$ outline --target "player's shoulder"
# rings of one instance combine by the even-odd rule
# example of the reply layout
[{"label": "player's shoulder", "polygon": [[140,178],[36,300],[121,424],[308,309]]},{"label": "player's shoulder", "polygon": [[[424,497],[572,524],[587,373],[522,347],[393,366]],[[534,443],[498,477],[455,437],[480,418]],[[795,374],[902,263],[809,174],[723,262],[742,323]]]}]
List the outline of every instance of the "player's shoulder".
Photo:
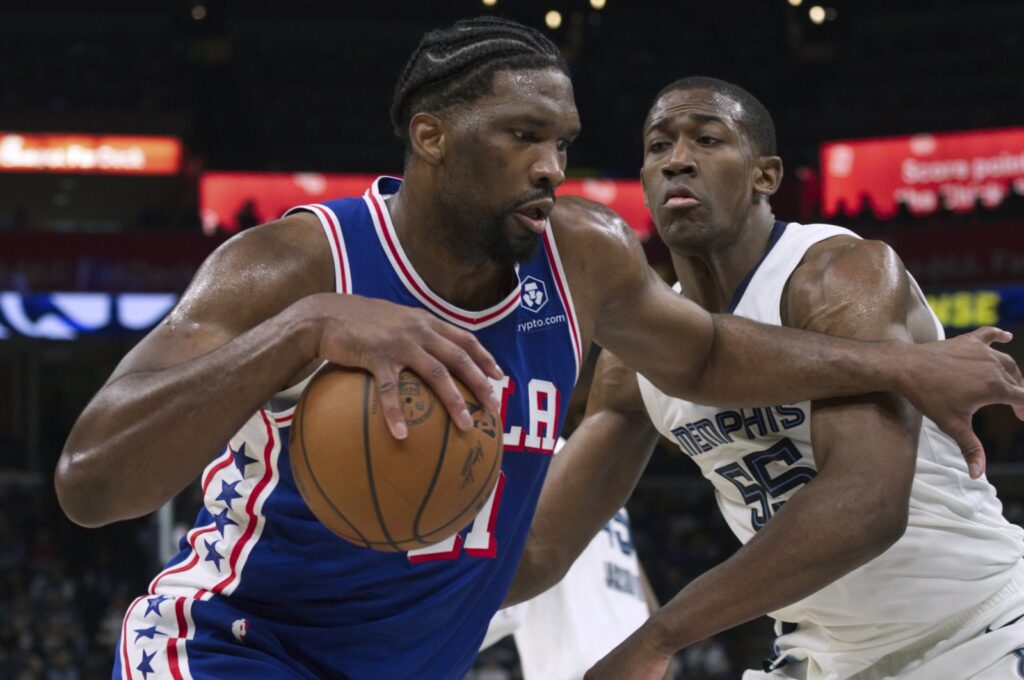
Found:
[{"label": "player's shoulder", "polygon": [[842,285],[851,280],[862,280],[891,274],[897,271],[903,271],[903,265],[893,249],[883,241],[862,239],[849,234],[840,234],[811,245],[791,276],[791,281],[802,281],[817,286],[831,286]]},{"label": "player's shoulder", "polygon": [[193,320],[225,317],[236,319],[239,326],[246,328],[276,313],[307,295],[333,290],[333,262],[326,236],[316,217],[307,213],[298,213],[241,232],[219,246],[202,264],[172,315]]},{"label": "player's shoulder", "polygon": [[577,196],[564,196],[558,198],[554,209],[550,215],[551,231],[572,290],[574,306],[584,329],[591,329],[590,321],[611,303],[633,304],[635,298],[630,297],[648,281],[648,267],[640,241],[628,224],[617,213],[603,205]]},{"label": "player's shoulder", "polygon": [[787,281],[784,297],[784,310],[789,310],[787,316],[794,321],[818,316],[825,310],[835,310],[844,305],[855,305],[857,300],[872,299],[876,305],[903,302],[909,288],[909,277],[901,260],[892,248],[883,241],[862,239],[846,234],[840,234],[816,243],[810,247]]},{"label": "player's shoulder", "polygon": [[298,212],[239,233],[220,246],[204,264],[204,269],[214,269],[224,284],[239,280],[253,290],[277,287],[294,288],[303,294],[328,291],[332,288],[332,256],[323,230],[316,215],[306,212]]},{"label": "player's shoulder", "polygon": [[584,285],[601,287],[618,285],[624,279],[633,279],[646,269],[646,260],[639,239],[626,221],[613,210],[602,204],[577,196],[560,196],[550,216],[551,229],[562,260],[572,278],[583,277]]},{"label": "player's shoulder", "polygon": [[610,208],[600,203],[577,196],[559,196],[550,217],[551,224],[557,238],[620,241],[626,248],[630,242],[636,241],[636,235],[623,218]]}]

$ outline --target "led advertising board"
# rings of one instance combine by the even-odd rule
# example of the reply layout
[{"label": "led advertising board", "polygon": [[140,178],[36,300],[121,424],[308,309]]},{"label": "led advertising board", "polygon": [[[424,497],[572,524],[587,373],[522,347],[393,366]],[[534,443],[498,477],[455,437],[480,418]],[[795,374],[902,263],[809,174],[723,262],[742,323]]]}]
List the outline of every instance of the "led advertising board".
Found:
[{"label": "led advertising board", "polygon": [[911,213],[921,215],[944,209],[955,212],[968,212],[979,206],[994,208],[1003,202],[1012,192],[1024,196],[1024,128],[999,129],[827,142],[820,149],[823,214],[827,217],[858,213],[868,202],[872,211],[880,218],[892,217],[902,202]]}]

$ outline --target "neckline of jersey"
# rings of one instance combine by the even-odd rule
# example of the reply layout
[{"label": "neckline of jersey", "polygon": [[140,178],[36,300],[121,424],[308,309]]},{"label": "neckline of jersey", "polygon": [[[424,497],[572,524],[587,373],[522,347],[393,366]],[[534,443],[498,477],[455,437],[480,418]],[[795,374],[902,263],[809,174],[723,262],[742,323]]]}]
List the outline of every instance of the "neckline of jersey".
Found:
[{"label": "neckline of jersey", "polygon": [[420,276],[409,259],[397,235],[385,199],[399,190],[402,180],[394,177],[382,176],[374,181],[367,193],[373,208],[371,215],[378,224],[378,237],[397,274],[409,292],[440,316],[463,327],[480,328],[490,325],[502,319],[518,307],[521,297],[521,281],[519,275],[519,264],[515,265],[516,285],[508,295],[496,304],[482,310],[467,310],[450,303],[434,291]]},{"label": "neckline of jersey", "polygon": [[779,220],[775,220],[764,252],[762,256],[741,282],[737,288],[729,305],[727,312],[733,313],[741,300],[752,279],[780,239],[788,224]]}]

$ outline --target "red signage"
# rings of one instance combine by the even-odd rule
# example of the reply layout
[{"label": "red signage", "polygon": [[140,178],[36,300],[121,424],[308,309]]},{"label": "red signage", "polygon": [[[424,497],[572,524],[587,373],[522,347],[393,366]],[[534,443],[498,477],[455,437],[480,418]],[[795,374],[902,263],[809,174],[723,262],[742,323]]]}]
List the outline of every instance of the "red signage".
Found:
[{"label": "red signage", "polygon": [[823,211],[826,217],[844,213],[855,214],[867,207],[883,218],[892,216],[903,202],[913,214],[928,214],[941,208],[957,212],[969,212],[979,205],[990,208],[998,206],[1011,191],[1024,195],[1024,128],[1001,129],[829,142],[821,146],[822,190]]},{"label": "red signage", "polygon": [[14,172],[84,173],[146,175],[172,175],[180,171],[182,151],[180,139],[170,137],[109,135],[0,132],[0,171]]},{"label": "red signage", "polygon": [[[200,177],[200,211],[204,231],[211,235],[219,229],[229,232],[238,231],[240,222],[254,224],[276,218],[291,207],[343,197],[361,196],[377,176],[356,174],[206,172]],[[644,202],[640,182],[636,180],[573,179],[565,182],[558,190],[559,195],[579,195],[609,206],[625,219],[644,240],[653,232],[653,226]]]}]

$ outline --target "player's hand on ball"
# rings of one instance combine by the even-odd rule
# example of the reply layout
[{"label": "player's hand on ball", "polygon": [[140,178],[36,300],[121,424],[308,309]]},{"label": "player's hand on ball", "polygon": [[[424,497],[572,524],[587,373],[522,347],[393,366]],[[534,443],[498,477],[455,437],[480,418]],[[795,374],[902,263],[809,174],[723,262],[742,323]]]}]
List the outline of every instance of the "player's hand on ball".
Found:
[{"label": "player's hand on ball", "polygon": [[957,442],[968,464],[972,479],[979,477],[985,470],[985,454],[981,443],[973,431],[971,421],[973,414],[984,405],[1003,403],[1011,405],[1019,419],[1024,419],[1024,381],[1019,368],[1011,357],[990,347],[992,343],[1010,342],[1012,334],[997,328],[983,327],[953,339],[919,346],[923,351],[914,353],[916,364],[909,373],[906,395],[917,408]]},{"label": "player's hand on ball", "polygon": [[503,374],[491,354],[470,334],[422,310],[355,295],[322,294],[310,296],[299,303],[303,308],[300,313],[316,323],[316,356],[342,366],[361,367],[374,375],[381,404],[392,435],[402,440],[408,433],[399,401],[398,388],[400,371],[407,368],[421,376],[442,401],[457,427],[465,431],[473,427],[473,420],[451,376],[456,375],[490,411],[500,411],[500,403],[488,378],[500,380]]}]

